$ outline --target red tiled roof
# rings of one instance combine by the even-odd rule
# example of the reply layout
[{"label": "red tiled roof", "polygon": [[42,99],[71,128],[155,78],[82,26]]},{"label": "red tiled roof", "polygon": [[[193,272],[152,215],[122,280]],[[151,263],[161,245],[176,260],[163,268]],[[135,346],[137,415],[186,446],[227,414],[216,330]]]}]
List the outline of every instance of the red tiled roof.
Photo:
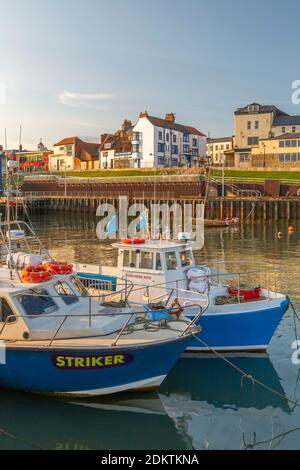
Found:
[{"label": "red tiled roof", "polygon": [[194,127],[178,124],[174,122],[165,120],[166,119],[159,118],[152,116],[148,115],[146,116],[145,116],[152,124],[158,127],[161,127],[166,128],[171,130],[175,130],[181,132],[192,134],[200,136],[205,137],[205,134],[194,128]]},{"label": "red tiled roof", "polygon": [[73,144],[77,141],[83,142],[77,137],[69,137],[67,138],[66,138],[62,140],[55,144],[53,145],[56,146],[61,146],[66,145]]}]

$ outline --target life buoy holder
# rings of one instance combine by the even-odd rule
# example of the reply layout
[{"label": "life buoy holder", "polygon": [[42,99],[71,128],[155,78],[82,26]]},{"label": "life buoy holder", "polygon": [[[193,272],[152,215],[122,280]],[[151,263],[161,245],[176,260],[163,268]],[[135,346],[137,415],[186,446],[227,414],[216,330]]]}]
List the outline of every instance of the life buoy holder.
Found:
[{"label": "life buoy holder", "polygon": [[131,238],[123,239],[122,242],[123,244],[132,245],[136,245],[143,244],[145,243],[145,239],[140,237],[133,237],[135,238]]}]

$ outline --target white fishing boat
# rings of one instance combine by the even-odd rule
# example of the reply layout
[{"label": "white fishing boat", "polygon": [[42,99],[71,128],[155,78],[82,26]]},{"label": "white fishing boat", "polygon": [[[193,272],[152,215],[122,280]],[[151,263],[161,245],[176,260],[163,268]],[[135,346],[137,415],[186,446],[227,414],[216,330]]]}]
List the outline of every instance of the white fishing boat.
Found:
[{"label": "white fishing boat", "polygon": [[[198,266],[195,262],[192,242],[188,240],[157,240],[127,239],[111,245],[119,252],[117,266],[110,266],[78,264],[76,268],[83,283],[88,287],[99,290],[104,296],[118,288],[118,278],[133,283],[134,287],[130,293],[129,299],[136,305],[143,305],[145,309],[150,305],[160,302],[165,306],[177,305],[184,307],[195,305],[201,306],[205,311],[199,319],[202,330],[188,349],[210,352],[210,347],[220,351],[265,351],[283,315],[288,307],[289,302],[286,296],[278,291],[276,281],[278,274],[275,269],[258,269],[251,272],[225,272],[215,271],[206,266]],[[243,285],[244,274],[256,279],[252,285]],[[196,312],[189,308],[189,317],[193,319]],[[266,281],[266,285],[260,285],[262,274]]]}]

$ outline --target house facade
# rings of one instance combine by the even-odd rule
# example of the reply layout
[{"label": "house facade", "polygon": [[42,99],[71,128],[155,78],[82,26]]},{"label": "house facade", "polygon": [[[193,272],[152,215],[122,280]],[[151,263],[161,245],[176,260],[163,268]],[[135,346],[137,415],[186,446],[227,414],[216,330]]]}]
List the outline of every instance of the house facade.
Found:
[{"label": "house facade", "polygon": [[53,153],[50,157],[49,162],[50,171],[68,171],[77,170],[94,169],[99,168],[99,158],[100,144],[85,142],[77,137],[68,137],[55,144]]},{"label": "house facade", "polygon": [[48,172],[49,170],[49,164],[50,158],[53,152],[48,150],[43,144],[41,140],[38,145],[36,150],[31,151],[23,150],[16,152],[16,158],[18,162],[19,160],[19,165],[20,171],[25,173]]},{"label": "house facade", "polygon": [[170,167],[175,166],[194,166],[205,162],[206,154],[206,136],[201,132],[193,127],[175,123],[175,115],[172,113],[166,115],[164,119],[151,116],[146,112],[141,112],[137,123],[132,130],[132,157],[133,167],[138,168]]},{"label": "house facade", "polygon": [[[280,138],[285,135],[292,135],[291,140],[297,141],[296,135],[300,133],[300,116],[291,116],[273,105],[261,105],[257,103],[252,103],[235,111],[234,120],[235,140],[234,145],[235,167],[240,168],[257,167],[259,162],[265,167],[268,166],[268,161],[272,161],[272,167],[277,161],[280,165],[279,154],[283,152],[279,148],[275,158],[274,150],[277,150],[277,141],[284,140],[290,140],[288,137],[286,139]],[[257,158],[260,154],[264,158]],[[267,155],[274,155],[268,159]]]},{"label": "house facade", "polygon": [[120,129],[113,134],[101,134],[100,157],[100,167],[104,169],[121,168],[128,168],[132,167],[132,132],[133,126],[131,120],[125,119]]},{"label": "house facade", "polygon": [[263,167],[288,169],[291,168],[299,169],[300,165],[300,133],[287,133],[268,139],[261,139],[258,146],[252,149],[251,156],[251,167]]},{"label": "house facade", "polygon": [[232,136],[228,137],[214,138],[207,138],[207,146],[206,156],[211,165],[222,165],[226,157],[226,152],[233,151],[233,140],[234,140]]}]

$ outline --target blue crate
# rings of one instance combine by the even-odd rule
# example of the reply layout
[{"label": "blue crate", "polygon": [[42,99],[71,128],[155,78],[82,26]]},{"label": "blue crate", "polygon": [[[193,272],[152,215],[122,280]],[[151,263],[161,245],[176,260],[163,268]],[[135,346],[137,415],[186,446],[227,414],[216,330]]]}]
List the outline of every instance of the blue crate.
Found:
[{"label": "blue crate", "polygon": [[143,307],[147,318],[150,321],[160,321],[161,319],[168,320],[172,320],[173,317],[172,316],[169,312],[172,310],[170,309],[166,309],[154,310],[147,304],[146,303]]}]

